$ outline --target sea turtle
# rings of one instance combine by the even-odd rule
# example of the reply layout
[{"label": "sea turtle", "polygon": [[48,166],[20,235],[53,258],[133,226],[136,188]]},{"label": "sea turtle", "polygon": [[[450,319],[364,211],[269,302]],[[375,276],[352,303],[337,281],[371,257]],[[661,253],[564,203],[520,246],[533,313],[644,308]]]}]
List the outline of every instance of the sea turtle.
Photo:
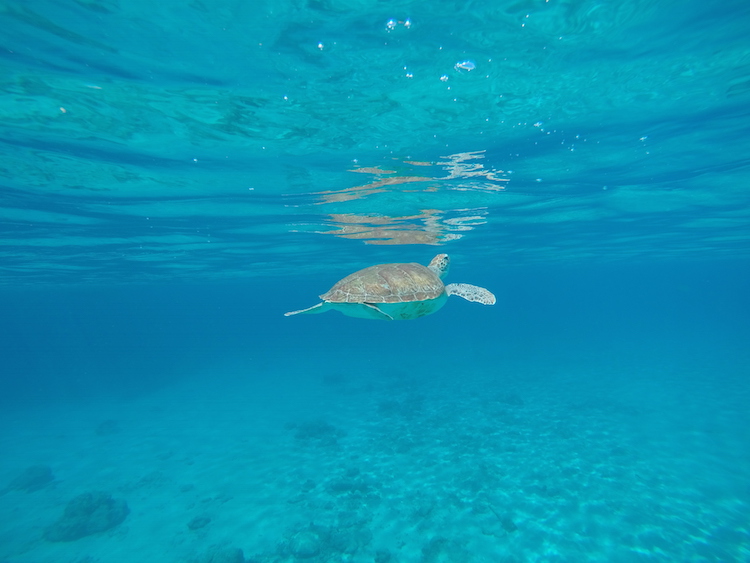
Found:
[{"label": "sea turtle", "polygon": [[434,313],[442,307],[449,296],[456,295],[470,301],[492,306],[496,301],[495,296],[487,289],[464,283],[444,285],[441,279],[447,273],[450,261],[448,254],[438,254],[427,267],[416,263],[396,263],[376,265],[358,271],[340,280],[327,292],[321,295],[322,302],[306,309],[284,313],[288,316],[303,313],[321,313],[334,308],[347,316],[385,320],[400,320],[413,319]]}]

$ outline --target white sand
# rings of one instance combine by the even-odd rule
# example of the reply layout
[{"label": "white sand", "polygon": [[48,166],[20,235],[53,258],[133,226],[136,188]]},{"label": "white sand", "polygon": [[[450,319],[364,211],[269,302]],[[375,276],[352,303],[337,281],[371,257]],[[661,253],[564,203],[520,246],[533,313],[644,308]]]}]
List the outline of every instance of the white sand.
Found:
[{"label": "white sand", "polygon": [[[487,365],[459,375],[448,361],[439,377],[431,370],[341,372],[253,374],[248,366],[223,366],[147,396],[105,404],[100,399],[43,408],[29,406],[3,414],[1,485],[34,463],[51,465],[57,481],[37,492],[11,491],[0,498],[0,561],[20,563],[93,561],[101,563],[198,561],[212,546],[239,547],[250,562],[339,561],[635,561],[740,560],[749,554],[747,489],[748,463],[747,431],[737,426],[745,418],[746,385],[739,383],[734,396],[713,391],[707,365],[659,366],[658,354],[645,358],[642,351],[635,357],[553,357],[527,364],[505,361],[502,374]],[[126,500],[131,511],[125,522],[111,530],[66,544],[42,540],[43,529],[57,519],[71,497],[99,489]],[[96,427],[104,420],[115,420],[119,432],[98,436]],[[189,530],[187,523],[203,514],[212,520],[203,529]]]}]

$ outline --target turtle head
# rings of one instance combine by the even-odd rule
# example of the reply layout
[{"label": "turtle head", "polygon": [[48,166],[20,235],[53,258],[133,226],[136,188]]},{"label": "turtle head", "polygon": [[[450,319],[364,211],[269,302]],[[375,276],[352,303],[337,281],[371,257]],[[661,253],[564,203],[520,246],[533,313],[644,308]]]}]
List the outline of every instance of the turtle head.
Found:
[{"label": "turtle head", "polygon": [[442,278],[448,273],[450,262],[450,257],[446,254],[439,254],[433,258],[427,267],[434,272],[438,277]]}]

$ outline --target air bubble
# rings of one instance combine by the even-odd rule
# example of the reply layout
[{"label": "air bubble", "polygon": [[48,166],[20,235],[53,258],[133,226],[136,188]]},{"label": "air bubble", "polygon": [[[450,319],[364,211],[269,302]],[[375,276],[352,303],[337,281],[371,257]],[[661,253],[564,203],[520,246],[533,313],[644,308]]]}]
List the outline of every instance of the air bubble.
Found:
[{"label": "air bubble", "polygon": [[399,25],[403,25],[407,29],[411,28],[412,23],[410,19],[408,18],[402,21],[391,18],[387,21],[386,26],[386,30],[390,32],[396,29]]},{"label": "air bubble", "polygon": [[469,72],[475,69],[477,64],[470,60],[458,61],[454,66],[454,69],[458,71],[465,71]]}]

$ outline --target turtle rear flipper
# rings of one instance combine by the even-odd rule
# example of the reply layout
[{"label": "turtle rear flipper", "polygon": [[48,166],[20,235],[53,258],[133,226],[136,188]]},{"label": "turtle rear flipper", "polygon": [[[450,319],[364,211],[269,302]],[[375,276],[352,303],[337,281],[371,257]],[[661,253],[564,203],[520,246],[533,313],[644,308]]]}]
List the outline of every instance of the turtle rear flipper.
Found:
[{"label": "turtle rear flipper", "polygon": [[326,307],[327,303],[322,302],[315,305],[305,309],[288,312],[283,314],[286,316],[290,316],[298,314],[313,313],[321,313],[326,311],[330,307]]},{"label": "turtle rear flipper", "polygon": [[461,283],[453,283],[446,286],[445,290],[448,295],[455,295],[463,298],[469,301],[481,303],[485,305],[494,305],[496,302],[496,297],[487,289],[469,284]]}]

